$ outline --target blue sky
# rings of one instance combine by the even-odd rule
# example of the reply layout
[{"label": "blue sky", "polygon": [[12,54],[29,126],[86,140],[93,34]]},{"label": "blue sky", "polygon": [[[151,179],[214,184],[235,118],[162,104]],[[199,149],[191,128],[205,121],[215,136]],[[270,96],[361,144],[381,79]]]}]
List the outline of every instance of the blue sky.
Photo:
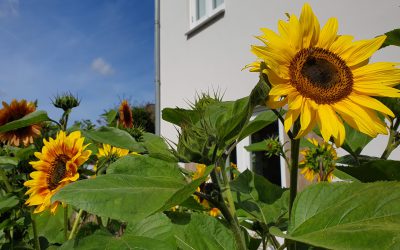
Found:
[{"label": "blue sky", "polygon": [[71,121],[88,118],[94,121],[107,109],[116,107],[122,99],[127,99],[135,105],[154,101],[154,1],[126,0],[0,0],[0,100],[8,102],[15,99],[39,100],[39,109],[48,111],[50,117],[58,120],[62,112],[51,105],[51,99],[58,94],[69,92],[79,95],[82,104],[72,112]]}]

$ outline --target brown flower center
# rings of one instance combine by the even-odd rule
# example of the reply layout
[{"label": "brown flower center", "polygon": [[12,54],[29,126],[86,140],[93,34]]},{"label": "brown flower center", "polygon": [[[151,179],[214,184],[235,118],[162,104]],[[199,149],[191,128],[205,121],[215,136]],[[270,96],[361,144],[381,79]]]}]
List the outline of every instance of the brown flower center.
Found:
[{"label": "brown flower center", "polygon": [[69,157],[63,154],[58,156],[57,157],[52,163],[51,168],[48,174],[47,179],[47,183],[50,190],[55,190],[58,186],[60,181],[65,178],[66,172],[66,164],[69,159]]},{"label": "brown flower center", "polygon": [[292,86],[295,87],[300,94],[313,100],[319,104],[329,104],[337,102],[346,97],[352,92],[353,82],[353,76],[350,68],[346,65],[345,61],[335,54],[327,50],[320,48],[306,48],[299,51],[292,60],[289,67],[290,77]]}]

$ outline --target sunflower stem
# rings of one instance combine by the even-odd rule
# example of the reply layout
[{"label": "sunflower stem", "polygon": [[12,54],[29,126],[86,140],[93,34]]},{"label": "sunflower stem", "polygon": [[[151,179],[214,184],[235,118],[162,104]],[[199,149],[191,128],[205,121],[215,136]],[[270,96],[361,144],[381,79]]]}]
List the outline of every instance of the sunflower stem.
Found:
[{"label": "sunflower stem", "polygon": [[3,181],[7,192],[10,193],[14,190],[13,189],[8,179],[8,178],[3,169],[0,169],[0,176]]},{"label": "sunflower stem", "polygon": [[68,218],[69,220],[68,215],[68,207],[67,204],[64,208],[64,236],[65,242],[68,238]]},{"label": "sunflower stem", "polygon": [[40,247],[40,243],[38,235],[36,219],[35,218],[33,215],[33,210],[31,210],[31,217],[32,225],[34,240],[34,246],[35,250],[39,250],[41,249]]},{"label": "sunflower stem", "polygon": [[[290,178],[290,187],[289,208],[289,221],[291,220],[292,216],[292,210],[294,201],[297,194],[298,172],[299,148],[300,150],[300,139],[297,139],[291,138],[291,157]],[[298,119],[294,124],[292,134],[296,136],[298,133],[300,129],[300,124]],[[288,244],[288,249],[291,250],[291,249],[295,249],[296,247],[294,242],[290,242],[290,244]]]},{"label": "sunflower stem", "polygon": [[380,158],[387,160],[390,155],[399,145],[400,141],[396,137],[398,136],[398,132],[395,129],[391,128],[390,131],[388,142],[386,147],[383,153]]},{"label": "sunflower stem", "polygon": [[83,213],[83,209],[80,209],[75,219],[72,229],[68,238],[68,240],[71,240],[75,235],[76,231],[77,231],[80,220],[81,217]]},{"label": "sunflower stem", "polygon": [[[291,139],[291,158],[290,179],[290,190],[289,211],[289,219],[291,218],[291,214],[294,201],[297,194],[298,171],[299,150],[300,148],[300,139]],[[293,130],[293,134],[296,135],[300,129],[300,125],[298,120],[297,120],[294,125]]]}]

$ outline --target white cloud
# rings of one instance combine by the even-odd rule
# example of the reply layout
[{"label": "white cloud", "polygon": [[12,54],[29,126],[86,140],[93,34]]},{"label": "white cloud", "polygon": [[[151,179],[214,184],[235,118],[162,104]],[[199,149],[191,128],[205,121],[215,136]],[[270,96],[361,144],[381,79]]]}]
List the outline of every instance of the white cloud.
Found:
[{"label": "white cloud", "polygon": [[0,0],[0,16],[1,18],[8,17],[19,16],[19,0]]},{"label": "white cloud", "polygon": [[114,70],[111,65],[102,58],[100,57],[97,58],[92,61],[92,62],[91,66],[93,70],[103,75],[110,75],[114,73]]}]

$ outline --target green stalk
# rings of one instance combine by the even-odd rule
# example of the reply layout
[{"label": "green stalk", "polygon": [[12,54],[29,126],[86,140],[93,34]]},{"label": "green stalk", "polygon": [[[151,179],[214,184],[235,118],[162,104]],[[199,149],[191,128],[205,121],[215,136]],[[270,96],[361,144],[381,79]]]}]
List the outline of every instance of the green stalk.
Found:
[{"label": "green stalk", "polygon": [[38,234],[36,221],[33,215],[33,213],[31,210],[31,218],[33,231],[34,239],[34,246],[35,250],[40,250],[41,248],[40,249],[40,244]]},{"label": "green stalk", "polygon": [[0,175],[3,181],[6,188],[6,190],[9,194],[10,193],[14,190],[13,189],[8,179],[8,178],[3,169],[0,169]]},{"label": "green stalk", "polygon": [[65,242],[68,238],[68,218],[69,220],[68,215],[68,207],[67,204],[64,208],[64,236]]},{"label": "green stalk", "polygon": [[[290,179],[290,187],[289,208],[289,221],[291,220],[292,216],[292,212],[293,204],[297,194],[298,172],[299,148],[300,150],[300,139],[291,138],[291,158]],[[293,132],[292,132],[294,136],[298,136],[297,135],[300,129],[300,124],[298,119],[294,124],[293,128]],[[289,250],[296,249],[296,247],[295,242],[291,242],[285,241],[286,244],[288,244],[288,248]]]},{"label": "green stalk", "polygon": [[68,240],[70,240],[74,237],[76,232],[78,228],[79,222],[83,212],[83,209],[80,209],[75,219],[72,229],[68,238]]},{"label": "green stalk", "polygon": [[398,135],[397,128],[398,128],[400,123],[400,119],[397,118],[395,124],[390,127],[390,130],[388,142],[386,147],[381,157],[379,158],[387,160],[390,155],[399,145],[400,141],[398,141],[398,138],[396,138]]},{"label": "green stalk", "polygon": [[228,216],[230,217],[228,221],[229,221],[230,225],[235,237],[238,249],[243,249],[243,250],[247,249],[244,237],[241,230],[239,222],[236,215],[236,211],[233,199],[232,193],[230,188],[229,179],[227,175],[225,166],[225,162],[224,160],[222,166],[221,164],[221,169],[222,177],[223,181],[219,183],[223,199],[223,202],[225,199],[228,203],[222,202],[223,206],[227,207],[229,214]]},{"label": "green stalk", "polygon": [[[289,219],[291,218],[291,214],[294,201],[297,194],[298,172],[299,148],[300,150],[300,139],[293,139],[295,138],[291,139],[291,158],[290,179],[290,190],[289,211]],[[293,134],[296,135],[300,129],[300,124],[298,120],[297,120],[294,125],[293,130]]]}]

